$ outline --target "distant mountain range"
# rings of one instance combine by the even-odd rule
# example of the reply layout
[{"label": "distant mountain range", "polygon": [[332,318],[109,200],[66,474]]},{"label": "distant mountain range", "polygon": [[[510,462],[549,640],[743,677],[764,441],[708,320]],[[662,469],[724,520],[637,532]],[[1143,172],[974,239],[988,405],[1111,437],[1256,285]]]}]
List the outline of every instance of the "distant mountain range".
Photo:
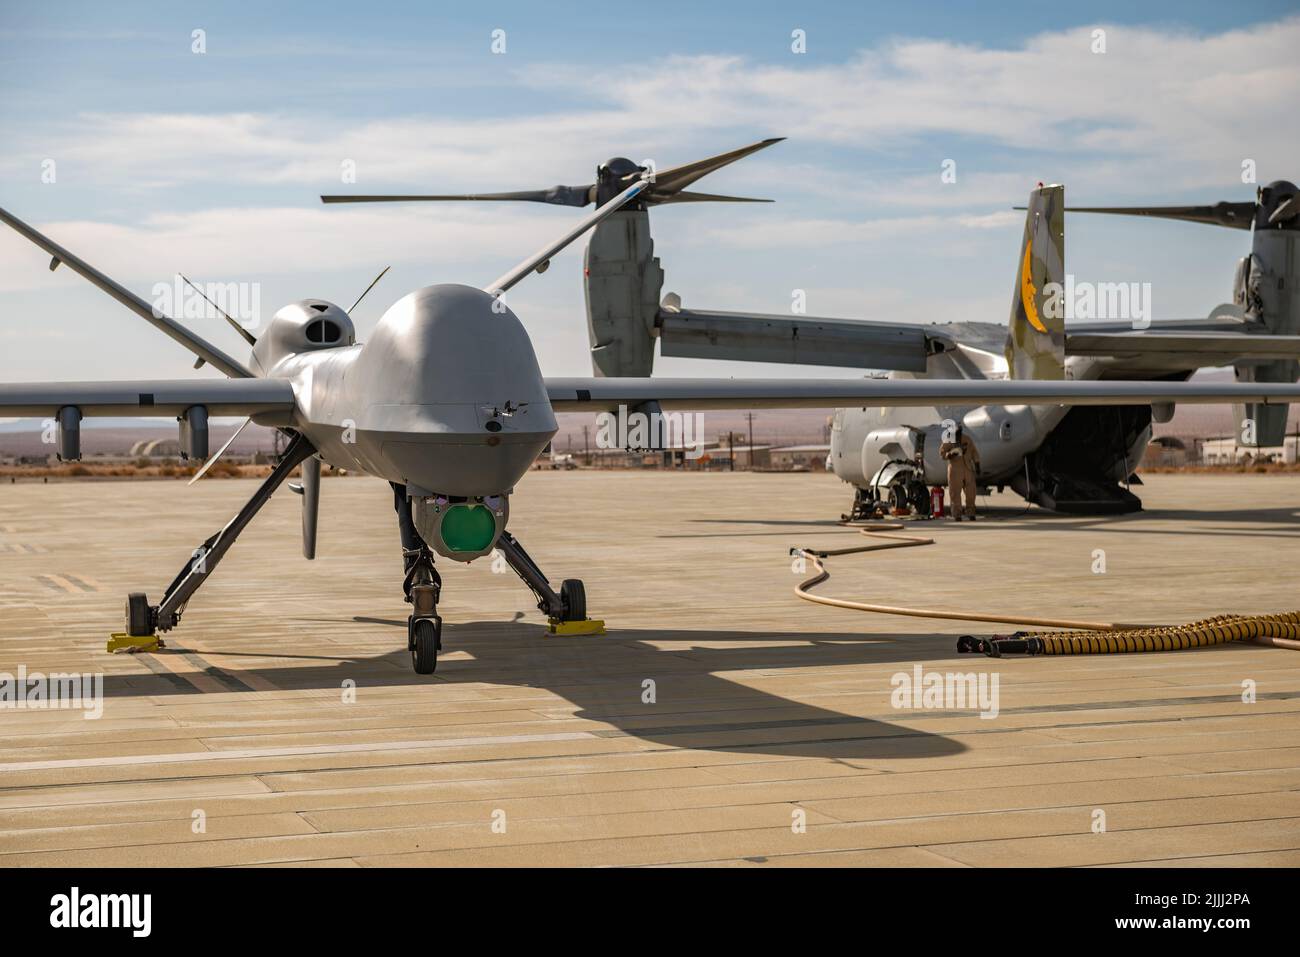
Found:
[{"label": "distant mountain range", "polygon": [[[827,442],[827,424],[833,410],[766,410],[752,414],[753,441],[758,445],[820,444]],[[139,440],[177,438],[176,426],[162,424],[156,419],[132,418],[86,419],[82,429],[82,450],[87,454],[125,454]],[[1230,435],[1236,431],[1231,408],[1227,406],[1179,405],[1171,422],[1155,425],[1155,435],[1188,438],[1206,438]],[[51,446],[41,443],[41,422],[35,418],[0,424],[0,454],[32,456],[51,453]],[[582,451],[584,447],[583,425],[587,427],[586,443],[595,448],[596,419],[591,414],[558,414],[559,430],[552,446],[556,452]],[[748,437],[752,425],[743,411],[712,411],[704,413],[704,436],[710,443],[729,430]],[[231,448],[237,455],[273,450],[273,429],[250,424]],[[234,424],[213,424],[210,444],[214,450],[222,445],[238,425]],[[1300,409],[1293,405],[1287,432],[1300,432]]]},{"label": "distant mountain range", "polygon": [[[102,418],[84,420],[81,432],[81,447],[84,455],[125,455],[139,440],[176,439],[179,431],[175,425],[160,425],[157,419]],[[0,454],[12,456],[36,456],[53,454],[53,446],[41,442],[42,428],[39,420],[27,419],[0,427]],[[230,450],[236,455],[250,455],[258,451],[273,451],[273,430],[251,424],[241,434]],[[210,444],[213,451],[219,448],[239,426],[235,424],[215,424],[211,426]]]}]

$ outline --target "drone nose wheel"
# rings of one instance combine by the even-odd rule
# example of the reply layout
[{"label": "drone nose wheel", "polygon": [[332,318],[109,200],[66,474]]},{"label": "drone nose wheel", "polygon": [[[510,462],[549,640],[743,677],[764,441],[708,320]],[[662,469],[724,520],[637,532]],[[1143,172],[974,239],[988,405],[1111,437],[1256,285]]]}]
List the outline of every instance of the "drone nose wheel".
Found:
[{"label": "drone nose wheel", "polygon": [[407,599],[412,605],[412,613],[408,618],[408,646],[414,671],[422,675],[432,674],[436,670],[438,653],[441,646],[441,631],[442,621],[436,611],[441,589],[441,580],[433,564],[433,556],[426,547],[406,553],[408,567],[404,587],[407,593]]},{"label": "drone nose wheel", "polygon": [[436,669],[438,652],[441,645],[441,633],[442,619],[437,615],[436,608],[441,583],[435,582],[430,574],[431,564],[426,568],[419,568],[417,578],[419,583],[410,588],[410,599],[413,605],[413,613],[408,619],[408,648],[411,654],[413,667],[417,674],[432,674]]},{"label": "drone nose wheel", "polygon": [[441,617],[412,619],[410,626],[410,640],[409,644],[413,668],[417,674],[426,675],[436,671],[441,631]]}]

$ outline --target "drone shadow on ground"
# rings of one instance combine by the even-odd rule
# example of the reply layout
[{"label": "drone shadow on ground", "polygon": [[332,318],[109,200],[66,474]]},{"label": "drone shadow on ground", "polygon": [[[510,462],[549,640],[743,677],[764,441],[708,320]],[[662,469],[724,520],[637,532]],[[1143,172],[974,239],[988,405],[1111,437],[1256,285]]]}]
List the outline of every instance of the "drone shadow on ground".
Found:
[{"label": "drone shadow on ground", "polygon": [[[634,737],[664,748],[839,759],[918,759],[959,754],[968,748],[955,738],[893,723],[883,693],[879,715],[851,715],[833,709],[837,695],[890,692],[892,675],[920,663],[945,661],[952,656],[952,636],[840,633],[614,629],[606,636],[554,638],[518,612],[513,621],[445,622],[443,659],[435,676],[415,676],[405,650],[405,619],[374,617],[296,619],[331,626],[337,642],[346,643],[349,631],[363,629],[368,643],[378,634],[392,639],[392,651],[370,657],[329,654],[339,643],[298,654],[241,643],[228,652],[218,651],[220,638],[210,637],[201,658],[226,691],[250,690],[263,681],[287,690],[336,690],[349,678],[361,689],[423,687],[435,696],[439,687],[543,688],[575,705],[574,716],[607,726],[591,732],[600,738]],[[1258,507],[1236,510],[1154,509],[1125,516],[1078,516],[1010,508],[986,509],[986,524],[1004,523],[1019,530],[1099,530],[1152,534],[1239,534],[1244,531],[1178,528],[1191,522],[1253,523],[1252,537],[1296,537],[1300,532],[1295,508]],[[841,529],[835,520],[703,519],[701,533],[674,537],[788,536]],[[200,693],[192,685],[157,674],[106,677],[105,694],[116,697]],[[766,689],[800,669],[816,680],[784,695]],[[653,680],[657,706],[643,702],[646,680]],[[947,529],[947,524],[918,523],[917,531]],[[981,660],[945,670],[979,671]],[[1134,523],[1154,520],[1169,527],[1134,528]],[[979,527],[960,526],[953,535],[979,534]],[[563,706],[542,705],[563,719]],[[187,647],[183,635],[176,638],[177,652]]]},{"label": "drone shadow on ground", "polygon": [[[609,726],[592,732],[600,738],[633,737],[667,748],[837,759],[913,759],[954,755],[968,748],[953,738],[893,723],[881,716],[851,715],[761,688],[800,667],[822,669],[819,686],[808,688],[805,697],[818,696],[832,705],[838,694],[882,693],[880,709],[887,713],[891,674],[952,655],[952,636],[906,636],[895,639],[876,635],[613,629],[606,636],[550,637],[539,624],[524,621],[444,623],[442,658],[435,676],[414,675],[405,646],[405,620],[356,617],[353,622],[369,629],[380,627],[402,646],[378,657],[330,657],[327,652],[292,655],[242,646],[226,654],[211,648],[218,640],[209,638],[202,658],[212,666],[214,678],[257,678],[288,690],[337,690],[345,679],[355,680],[358,688],[426,686],[433,696],[439,687],[462,685],[543,688],[575,705],[574,716]],[[111,697],[160,693],[156,683],[140,677],[107,676],[105,693]],[[898,666],[839,678],[823,669],[863,665]],[[657,706],[642,700],[651,679]],[[747,671],[743,680],[729,680],[724,673]],[[267,666],[249,665],[265,654]],[[177,652],[186,646],[178,636]]]}]

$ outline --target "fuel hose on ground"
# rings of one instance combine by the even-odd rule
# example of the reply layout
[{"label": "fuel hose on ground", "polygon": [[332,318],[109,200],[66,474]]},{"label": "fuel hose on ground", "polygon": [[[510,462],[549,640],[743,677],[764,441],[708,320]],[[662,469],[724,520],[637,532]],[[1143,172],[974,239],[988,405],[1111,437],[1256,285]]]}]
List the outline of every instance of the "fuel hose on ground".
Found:
[{"label": "fuel hose on ground", "polygon": [[958,640],[958,652],[981,652],[994,657],[1006,654],[1055,655],[1177,650],[1241,641],[1300,650],[1300,611],[1266,615],[1224,615],[1180,625],[1159,625],[1046,618],[959,609],[939,609],[889,605],[839,599],[812,593],[812,589],[830,579],[824,563],[829,557],[935,544],[933,538],[895,533],[907,527],[901,522],[852,523],[842,523],[875,540],[872,544],[835,549],[791,548],[790,553],[809,560],[817,573],[795,587],[795,594],[801,599],[828,606],[872,613],[934,619],[1027,625],[1056,630],[996,635],[986,638],[963,636]]},{"label": "fuel hose on ground", "polygon": [[1006,654],[1061,655],[1178,650],[1242,641],[1300,650],[1300,611],[1266,615],[1222,615],[1186,624],[1100,632],[1078,631],[1041,632],[1020,632],[1007,636],[995,635],[988,639],[963,636],[958,643],[958,652],[982,652],[995,658]]}]

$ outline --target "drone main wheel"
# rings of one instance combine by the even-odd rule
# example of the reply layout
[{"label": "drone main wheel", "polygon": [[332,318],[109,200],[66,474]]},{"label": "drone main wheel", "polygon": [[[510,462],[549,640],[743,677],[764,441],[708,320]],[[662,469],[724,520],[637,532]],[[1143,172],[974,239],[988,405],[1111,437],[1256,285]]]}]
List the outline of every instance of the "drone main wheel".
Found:
[{"label": "drone main wheel", "polygon": [[151,621],[151,610],[145,593],[130,593],[126,605],[126,623],[127,635],[135,637],[145,637],[154,633]]},{"label": "drone main wheel", "polygon": [[437,665],[438,651],[440,644],[440,620],[430,618],[421,618],[414,622],[410,645],[412,662],[415,672],[422,675],[435,673]]},{"label": "drone main wheel", "polygon": [[585,589],[583,581],[575,579],[567,579],[562,582],[560,593],[564,609],[564,621],[582,621],[587,619]]}]

